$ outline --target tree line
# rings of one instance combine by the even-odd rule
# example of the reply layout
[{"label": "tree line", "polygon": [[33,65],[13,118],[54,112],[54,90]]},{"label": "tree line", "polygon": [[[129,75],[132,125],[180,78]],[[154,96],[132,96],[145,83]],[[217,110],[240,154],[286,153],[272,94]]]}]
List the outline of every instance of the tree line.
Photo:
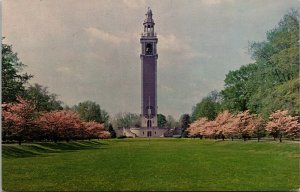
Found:
[{"label": "tree line", "polygon": [[[268,121],[278,110],[283,111],[288,111],[289,115],[296,119],[300,115],[299,84],[299,16],[298,10],[289,10],[283,17],[277,25],[266,33],[266,40],[261,42],[249,42],[249,53],[255,62],[241,66],[238,70],[230,71],[226,76],[224,82],[224,89],[220,91],[213,91],[194,106],[191,115],[191,122],[199,122],[200,118],[206,118],[209,121],[213,121],[221,114],[225,111],[237,115],[246,111],[251,114],[258,114],[264,121]],[[300,131],[298,126],[296,130]],[[205,121],[202,119],[201,122]]]},{"label": "tree line", "polygon": [[8,103],[2,104],[2,140],[6,142],[18,141],[20,145],[24,141],[28,142],[39,141],[51,141],[55,142],[65,140],[65,141],[76,140],[102,138],[110,138],[110,133],[104,129],[104,125],[95,121],[83,121],[80,117],[78,113],[71,111],[64,110],[48,111],[38,112],[33,101],[29,101],[17,96],[15,103]]},{"label": "tree line", "polygon": [[209,120],[205,117],[202,117],[192,123],[187,130],[188,132],[188,136],[193,138],[198,137],[202,139],[203,138],[220,139],[224,140],[225,138],[234,139],[242,139],[245,141],[253,137],[257,137],[258,141],[267,134],[271,135],[274,139],[279,138],[280,142],[282,142],[282,137],[285,136],[292,139],[298,138],[300,134],[299,130],[300,124],[298,121],[298,117],[293,117],[289,115],[287,110],[283,111],[279,110],[271,114],[269,121],[265,121],[259,116],[254,114],[250,114],[248,109],[247,111],[236,113],[238,114],[231,114],[230,112],[226,111],[219,113],[214,120]]},{"label": "tree line", "polygon": [[41,85],[36,83],[32,85],[28,82],[34,76],[23,72],[25,66],[20,60],[17,53],[13,52],[12,45],[8,45],[3,42],[4,38],[2,38],[2,111],[2,140],[7,142],[10,141],[17,141],[20,143],[23,141],[55,141],[77,139],[106,138],[117,136],[109,122],[109,115],[105,110],[101,109],[99,104],[91,101],[85,101],[71,107],[67,106],[63,107],[63,102],[57,99],[57,95],[49,92],[47,87]]}]

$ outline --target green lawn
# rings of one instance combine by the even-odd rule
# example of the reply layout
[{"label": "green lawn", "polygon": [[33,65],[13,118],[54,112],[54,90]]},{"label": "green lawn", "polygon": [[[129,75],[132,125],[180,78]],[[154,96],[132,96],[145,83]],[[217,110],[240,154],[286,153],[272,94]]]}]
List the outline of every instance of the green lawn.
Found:
[{"label": "green lawn", "polygon": [[2,153],[3,189],[7,191],[72,191],[131,190],[156,190],[179,190],[183,191],[192,190],[290,190],[299,189],[299,143],[286,142],[282,143],[277,142],[233,141],[222,141],[191,139],[117,139],[113,140],[97,140],[80,142],[60,143],[56,144],[52,143],[24,144],[20,146],[13,144],[2,144]]}]

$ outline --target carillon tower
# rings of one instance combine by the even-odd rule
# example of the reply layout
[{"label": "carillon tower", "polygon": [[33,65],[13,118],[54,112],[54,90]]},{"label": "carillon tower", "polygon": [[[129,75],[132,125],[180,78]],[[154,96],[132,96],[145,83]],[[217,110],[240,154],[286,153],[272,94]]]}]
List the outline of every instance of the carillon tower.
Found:
[{"label": "carillon tower", "polygon": [[155,23],[152,17],[152,12],[149,7],[145,19],[143,23],[143,32],[140,39],[141,47],[141,52],[140,56],[141,62],[141,113],[140,117],[141,125],[140,127],[122,128],[118,129],[117,134],[118,136],[137,137],[145,138],[146,137],[169,137],[173,135],[175,129],[167,128],[158,128],[157,115],[157,61],[158,57],[157,50],[157,44],[158,40],[155,32],[154,31],[154,27]]},{"label": "carillon tower", "polygon": [[155,23],[152,17],[152,12],[149,7],[146,14],[146,18],[143,24],[144,28],[143,32],[140,39],[141,47],[141,52],[140,56],[141,60],[141,78],[142,82],[141,87],[142,87],[141,100],[141,127],[148,128],[152,128],[150,127],[157,128],[157,57],[158,59],[157,50],[157,44],[158,40],[155,32],[154,31],[154,27]]}]

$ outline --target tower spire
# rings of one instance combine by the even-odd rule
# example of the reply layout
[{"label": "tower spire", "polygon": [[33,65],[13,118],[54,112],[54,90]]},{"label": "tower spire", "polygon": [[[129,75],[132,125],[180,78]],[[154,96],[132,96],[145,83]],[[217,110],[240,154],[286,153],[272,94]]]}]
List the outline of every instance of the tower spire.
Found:
[{"label": "tower spire", "polygon": [[148,10],[146,14],[145,13],[146,17],[143,24],[144,26],[144,33],[141,35],[146,36],[155,36],[154,29],[154,25],[155,25],[154,21],[152,17],[153,13],[152,15],[152,11],[150,7],[148,7]]}]

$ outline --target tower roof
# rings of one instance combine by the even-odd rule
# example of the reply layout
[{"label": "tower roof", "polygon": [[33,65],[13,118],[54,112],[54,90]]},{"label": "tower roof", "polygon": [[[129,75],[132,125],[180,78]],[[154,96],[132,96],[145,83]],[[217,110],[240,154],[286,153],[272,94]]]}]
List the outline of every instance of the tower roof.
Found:
[{"label": "tower roof", "polygon": [[147,23],[154,23],[154,21],[152,17],[153,13],[152,15],[152,9],[151,11],[150,7],[148,7],[148,10],[146,14],[144,15],[146,15],[146,19],[144,20],[144,24]]}]

